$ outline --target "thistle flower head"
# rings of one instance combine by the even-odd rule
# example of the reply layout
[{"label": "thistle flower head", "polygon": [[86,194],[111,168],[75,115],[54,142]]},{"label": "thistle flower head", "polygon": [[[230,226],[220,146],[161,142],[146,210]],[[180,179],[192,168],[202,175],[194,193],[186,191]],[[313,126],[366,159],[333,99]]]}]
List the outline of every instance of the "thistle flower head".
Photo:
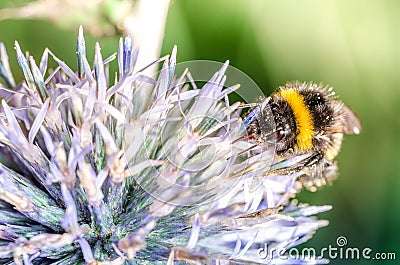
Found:
[{"label": "thistle flower head", "polygon": [[[15,44],[17,59],[26,80],[16,86],[11,73],[4,45],[0,46],[1,56],[0,75],[4,82],[0,87],[0,96],[3,100],[0,121],[0,138],[2,157],[0,168],[0,262],[7,264],[121,264],[214,264],[279,263],[316,263],[322,260],[279,259],[276,255],[262,259],[257,250],[267,244],[271,247],[289,248],[308,240],[318,228],[327,225],[326,221],[317,220],[313,215],[330,209],[330,206],[310,206],[298,203],[291,198],[300,190],[300,185],[296,180],[300,173],[277,174],[275,170],[297,163],[299,156],[275,164],[273,144],[254,149],[250,156],[247,151],[253,144],[245,139],[246,131],[240,116],[240,103],[230,104],[228,97],[239,86],[225,86],[227,62],[199,89],[189,68],[180,73],[176,72],[176,47],[169,55],[149,64],[163,63],[160,72],[154,76],[145,75],[145,69],[135,69],[139,51],[133,49],[130,37],[120,41],[117,54],[104,59],[97,43],[92,67],[86,57],[84,37],[80,28],[77,44],[77,72],[74,71],[47,48],[38,63],[30,56],[25,57],[17,41]],[[108,72],[109,65],[116,57],[118,62],[118,73],[114,80]],[[53,70],[46,69],[49,57],[59,65]]]}]

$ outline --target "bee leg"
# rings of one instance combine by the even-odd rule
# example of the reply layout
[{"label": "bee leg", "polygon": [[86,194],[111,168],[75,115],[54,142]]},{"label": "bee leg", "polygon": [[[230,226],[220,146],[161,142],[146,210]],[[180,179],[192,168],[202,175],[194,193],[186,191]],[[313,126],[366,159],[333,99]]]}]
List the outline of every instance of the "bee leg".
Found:
[{"label": "bee leg", "polygon": [[319,164],[323,159],[324,158],[324,154],[319,152],[316,153],[306,160],[304,164],[304,167],[311,167],[311,166]]},{"label": "bee leg", "polygon": [[303,174],[298,179],[302,184],[305,188],[311,191],[316,191],[320,187],[324,186],[331,183],[337,176],[338,170],[337,163],[326,158],[325,158],[323,153],[317,153],[310,157],[305,163],[302,170]]}]

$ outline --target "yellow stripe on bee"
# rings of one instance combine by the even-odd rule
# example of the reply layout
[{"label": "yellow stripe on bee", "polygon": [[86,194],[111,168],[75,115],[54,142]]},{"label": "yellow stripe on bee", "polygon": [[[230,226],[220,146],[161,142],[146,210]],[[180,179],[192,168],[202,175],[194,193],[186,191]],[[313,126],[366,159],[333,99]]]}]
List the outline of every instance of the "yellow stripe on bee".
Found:
[{"label": "yellow stripe on bee", "polygon": [[313,147],[312,138],[314,134],[314,126],[312,116],[310,111],[306,104],[305,105],[304,97],[300,94],[294,89],[283,89],[278,92],[278,95],[285,99],[291,108],[296,121],[296,124],[298,132],[296,139],[296,143],[297,147],[301,150],[308,150]]}]

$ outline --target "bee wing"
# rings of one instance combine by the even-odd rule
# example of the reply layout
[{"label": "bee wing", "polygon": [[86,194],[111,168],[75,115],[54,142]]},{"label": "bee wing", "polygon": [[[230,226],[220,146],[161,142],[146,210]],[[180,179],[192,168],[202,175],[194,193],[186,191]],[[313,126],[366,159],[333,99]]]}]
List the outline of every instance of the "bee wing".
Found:
[{"label": "bee wing", "polygon": [[360,120],[356,114],[347,106],[344,103],[341,108],[342,109],[345,121],[343,129],[343,133],[346,134],[359,134],[361,131],[362,130],[362,126]]}]

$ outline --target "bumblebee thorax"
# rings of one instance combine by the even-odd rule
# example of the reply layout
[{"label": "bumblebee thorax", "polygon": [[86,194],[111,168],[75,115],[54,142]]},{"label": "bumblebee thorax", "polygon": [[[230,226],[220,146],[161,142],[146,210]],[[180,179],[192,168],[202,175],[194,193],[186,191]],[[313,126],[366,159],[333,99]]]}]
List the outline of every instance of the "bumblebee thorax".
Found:
[{"label": "bumblebee thorax", "polygon": [[272,95],[271,108],[275,121],[277,133],[277,148],[278,152],[284,152],[287,150],[292,149],[298,152],[306,152],[312,150],[318,149],[316,136],[322,136],[332,122],[332,115],[333,111],[328,96],[324,91],[297,87],[282,87],[277,92]]}]

